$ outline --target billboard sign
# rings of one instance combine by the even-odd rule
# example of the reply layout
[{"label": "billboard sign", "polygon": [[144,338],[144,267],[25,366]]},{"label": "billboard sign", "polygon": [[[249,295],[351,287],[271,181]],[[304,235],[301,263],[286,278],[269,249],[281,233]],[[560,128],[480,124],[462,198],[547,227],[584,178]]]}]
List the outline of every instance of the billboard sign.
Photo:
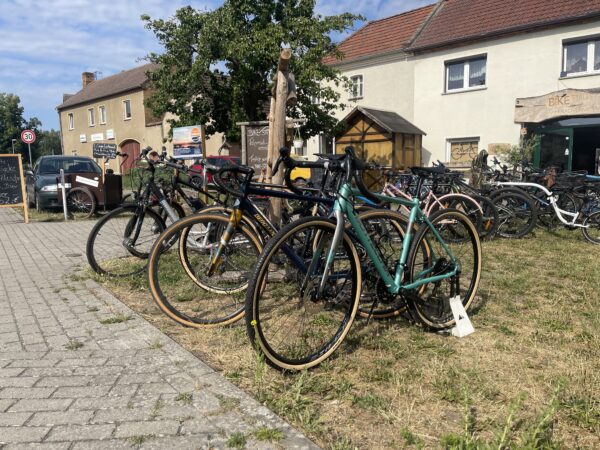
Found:
[{"label": "billboard sign", "polygon": [[173,157],[179,159],[195,159],[203,157],[202,140],[202,128],[199,124],[195,126],[181,127],[173,129]]}]

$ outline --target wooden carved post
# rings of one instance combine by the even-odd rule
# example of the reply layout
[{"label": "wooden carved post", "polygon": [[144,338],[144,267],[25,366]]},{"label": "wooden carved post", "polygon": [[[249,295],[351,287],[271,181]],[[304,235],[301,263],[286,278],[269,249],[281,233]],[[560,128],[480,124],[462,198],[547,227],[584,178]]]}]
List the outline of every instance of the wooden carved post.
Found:
[{"label": "wooden carved post", "polygon": [[[283,180],[283,168],[282,166],[274,177],[272,173],[276,161],[279,155],[279,149],[285,145],[286,127],[286,109],[288,102],[290,91],[290,83],[293,87],[293,75],[290,82],[289,64],[292,54],[291,49],[283,48],[280,53],[277,72],[270,105],[269,124],[268,159],[267,168],[267,178],[270,182],[281,184]],[[271,198],[272,218],[275,223],[280,223],[281,215],[281,199]],[[295,92],[293,96],[295,99]]]}]

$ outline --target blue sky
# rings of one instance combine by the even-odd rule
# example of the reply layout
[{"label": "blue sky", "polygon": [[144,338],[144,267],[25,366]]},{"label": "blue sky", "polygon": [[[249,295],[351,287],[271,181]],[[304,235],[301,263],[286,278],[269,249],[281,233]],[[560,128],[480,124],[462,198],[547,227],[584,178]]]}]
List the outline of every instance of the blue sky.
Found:
[{"label": "blue sky", "polygon": [[[85,71],[100,72],[105,77],[144,62],[139,60],[151,51],[161,51],[152,34],[144,29],[139,17],[145,13],[154,18],[168,18],[180,7],[189,4],[198,9],[213,9],[219,6],[223,1],[143,0],[0,0],[0,92],[17,93],[25,109],[25,118],[36,116],[42,121],[44,129],[58,128],[58,117],[55,108],[62,100],[62,93],[74,93],[81,89],[81,73]],[[346,11],[361,14],[371,20],[385,17],[428,4],[435,0],[317,0],[317,12],[323,15],[339,14]]]}]

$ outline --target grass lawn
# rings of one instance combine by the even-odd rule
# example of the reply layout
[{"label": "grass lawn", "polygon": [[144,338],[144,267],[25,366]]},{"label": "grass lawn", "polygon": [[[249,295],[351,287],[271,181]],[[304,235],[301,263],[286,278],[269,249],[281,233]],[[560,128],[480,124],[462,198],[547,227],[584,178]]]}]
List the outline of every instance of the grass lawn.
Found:
[{"label": "grass lawn", "polygon": [[579,232],[549,233],[537,230],[533,236],[520,240],[498,240],[484,244],[484,272],[478,298],[471,317],[477,332],[463,339],[425,332],[401,319],[381,322],[357,320],[345,342],[330,360],[310,372],[284,375],[266,366],[249,346],[243,321],[231,327],[202,330],[183,328],[163,315],[154,304],[145,285],[145,275],[132,280],[99,280],[129,306],[306,434],[322,447],[332,449],[448,448],[465,449],[511,448],[546,449],[600,448],[600,247],[585,242]]}]

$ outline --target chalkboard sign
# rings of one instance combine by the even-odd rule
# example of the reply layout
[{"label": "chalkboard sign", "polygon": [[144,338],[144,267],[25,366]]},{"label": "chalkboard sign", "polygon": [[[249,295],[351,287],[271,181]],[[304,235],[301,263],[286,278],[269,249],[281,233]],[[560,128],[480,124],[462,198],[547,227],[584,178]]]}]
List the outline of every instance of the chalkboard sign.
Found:
[{"label": "chalkboard sign", "polygon": [[268,125],[264,126],[246,126],[246,165],[253,168],[257,174],[260,174],[261,169],[266,168],[268,159],[268,151],[269,129]]},{"label": "chalkboard sign", "polygon": [[105,158],[114,159],[116,158],[117,148],[116,144],[102,143],[93,143],[93,158]]},{"label": "chalkboard sign", "polygon": [[9,207],[20,206],[24,207],[25,222],[28,223],[28,214],[22,165],[20,155],[8,154],[0,154],[0,207]]}]

